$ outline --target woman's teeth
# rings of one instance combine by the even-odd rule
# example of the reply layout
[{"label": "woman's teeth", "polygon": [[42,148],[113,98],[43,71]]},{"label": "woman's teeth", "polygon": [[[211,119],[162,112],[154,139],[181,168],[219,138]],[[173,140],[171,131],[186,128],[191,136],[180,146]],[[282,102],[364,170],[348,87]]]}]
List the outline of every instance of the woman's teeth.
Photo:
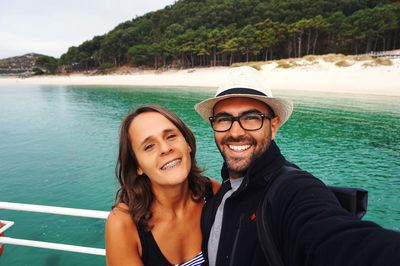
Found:
[{"label": "woman's teeth", "polygon": [[168,163],[163,166],[162,166],[161,170],[166,170],[174,167],[181,162],[181,159],[178,159],[174,160]]}]

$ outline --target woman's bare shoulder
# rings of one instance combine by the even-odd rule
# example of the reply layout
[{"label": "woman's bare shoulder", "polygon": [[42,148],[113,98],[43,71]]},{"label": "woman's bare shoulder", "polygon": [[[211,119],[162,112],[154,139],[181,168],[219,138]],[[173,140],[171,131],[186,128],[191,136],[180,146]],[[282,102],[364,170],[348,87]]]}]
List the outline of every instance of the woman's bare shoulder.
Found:
[{"label": "woman's bare shoulder", "polygon": [[137,229],[136,225],[131,216],[127,205],[122,203],[119,203],[111,210],[106,223],[106,230],[110,231],[114,234],[123,234],[129,232],[136,233],[134,232],[135,230],[137,235]]},{"label": "woman's bare shoulder", "polygon": [[[105,228],[107,264],[110,265],[126,265],[122,262],[133,262],[140,263],[141,249],[140,240],[136,225],[131,216],[127,205],[119,202],[111,211],[107,219]],[[134,265],[141,265],[139,264],[131,264]]]}]

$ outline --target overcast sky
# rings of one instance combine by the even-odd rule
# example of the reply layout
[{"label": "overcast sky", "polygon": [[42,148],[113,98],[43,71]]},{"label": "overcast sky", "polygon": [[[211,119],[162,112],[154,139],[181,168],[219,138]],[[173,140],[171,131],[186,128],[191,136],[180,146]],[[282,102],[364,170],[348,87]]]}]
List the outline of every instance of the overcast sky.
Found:
[{"label": "overcast sky", "polygon": [[33,52],[58,57],[67,51],[69,47],[78,45],[87,40],[91,39],[97,35],[103,35],[121,23],[149,12],[164,8],[167,5],[173,4],[176,0],[35,0],[0,0],[0,58],[4,58],[21,55]]}]

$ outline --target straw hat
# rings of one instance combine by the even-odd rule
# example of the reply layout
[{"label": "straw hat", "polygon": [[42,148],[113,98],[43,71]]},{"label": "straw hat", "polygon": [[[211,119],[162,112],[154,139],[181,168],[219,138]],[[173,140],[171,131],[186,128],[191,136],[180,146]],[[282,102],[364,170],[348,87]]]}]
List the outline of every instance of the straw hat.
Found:
[{"label": "straw hat", "polygon": [[288,120],[293,110],[293,103],[289,100],[281,98],[273,97],[270,87],[268,86],[262,73],[251,67],[245,66],[230,69],[226,77],[213,98],[206,99],[194,106],[195,110],[207,121],[209,121],[209,117],[213,115],[213,109],[216,103],[224,99],[235,97],[243,97],[255,99],[265,103],[274,111],[275,115],[279,117],[282,125]]}]

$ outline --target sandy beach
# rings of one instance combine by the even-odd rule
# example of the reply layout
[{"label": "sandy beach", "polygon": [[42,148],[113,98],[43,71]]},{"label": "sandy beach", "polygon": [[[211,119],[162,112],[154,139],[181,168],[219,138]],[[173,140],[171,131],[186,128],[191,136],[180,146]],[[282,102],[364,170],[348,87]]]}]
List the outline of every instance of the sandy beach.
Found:
[{"label": "sandy beach", "polygon": [[[326,62],[320,58],[312,61],[302,59],[295,62],[297,66],[288,68],[279,67],[279,62],[275,61],[259,67],[273,91],[280,90],[291,90],[369,94],[393,96],[400,96],[400,58],[391,59],[392,65],[374,65],[368,62],[362,61],[349,62],[349,66],[338,66],[332,62]],[[13,84],[63,85],[121,85],[144,86],[189,86],[205,88],[215,88],[220,84],[228,67],[208,67],[191,69],[159,71],[149,70],[141,71],[137,70],[127,74],[94,75],[74,74],[62,76],[44,76],[25,78],[0,78],[0,85]]]}]

